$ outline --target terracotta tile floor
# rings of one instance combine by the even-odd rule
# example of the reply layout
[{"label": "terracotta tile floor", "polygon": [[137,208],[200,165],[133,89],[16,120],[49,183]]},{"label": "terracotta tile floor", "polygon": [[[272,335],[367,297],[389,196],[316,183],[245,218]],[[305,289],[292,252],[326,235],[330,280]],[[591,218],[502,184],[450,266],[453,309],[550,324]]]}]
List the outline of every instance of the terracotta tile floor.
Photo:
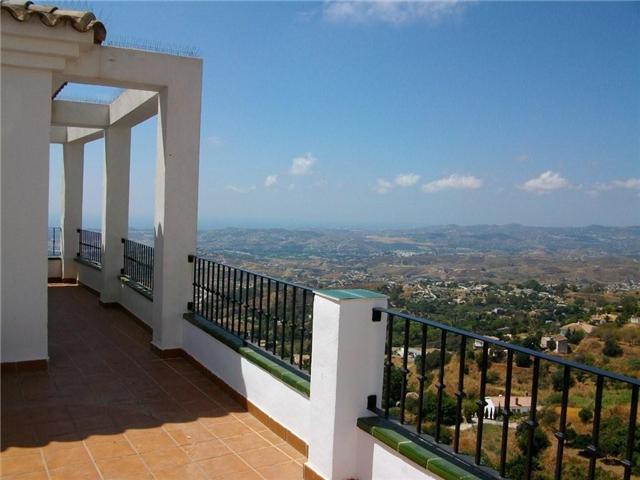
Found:
[{"label": "terracotta tile floor", "polygon": [[1,405],[2,434],[0,479],[106,479],[275,479],[282,480],[302,478],[302,464],[306,459],[287,444],[183,359],[161,359],[149,351],[150,334],[119,310],[99,307],[97,298],[81,287],[52,285],[49,289],[49,371],[41,372],[3,373]]}]

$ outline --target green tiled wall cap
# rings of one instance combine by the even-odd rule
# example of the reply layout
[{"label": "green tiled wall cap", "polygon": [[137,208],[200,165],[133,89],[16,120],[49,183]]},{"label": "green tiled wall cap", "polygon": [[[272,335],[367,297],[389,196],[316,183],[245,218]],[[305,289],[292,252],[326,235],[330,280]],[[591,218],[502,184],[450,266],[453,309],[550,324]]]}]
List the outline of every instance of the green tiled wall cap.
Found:
[{"label": "green tiled wall cap", "polygon": [[325,289],[321,290],[315,290],[314,293],[318,295],[338,300],[368,299],[385,299],[387,296],[378,292],[362,289]]},{"label": "green tiled wall cap", "polygon": [[441,457],[438,453],[430,451],[419,445],[403,434],[403,432],[394,428],[389,428],[389,424],[380,418],[381,417],[362,417],[357,420],[357,426],[402,455],[445,480],[477,480],[478,477],[454,465]]}]

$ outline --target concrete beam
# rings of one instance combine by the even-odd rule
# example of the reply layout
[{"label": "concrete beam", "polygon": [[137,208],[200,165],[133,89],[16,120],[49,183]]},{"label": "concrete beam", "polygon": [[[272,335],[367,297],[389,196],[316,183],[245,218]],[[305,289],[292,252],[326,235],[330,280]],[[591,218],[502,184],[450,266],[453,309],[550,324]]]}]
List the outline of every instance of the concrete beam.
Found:
[{"label": "concrete beam", "polygon": [[74,142],[83,143],[87,143],[104,137],[104,130],[102,129],[83,128],[73,127],[67,127],[67,142],[71,143]]},{"label": "concrete beam", "polygon": [[202,75],[202,59],[178,56],[146,51],[102,46],[93,48],[82,55],[77,61],[68,63],[61,74],[65,81],[103,85],[142,90],[159,91],[165,87],[169,87],[177,83],[188,85],[194,82],[200,83]]},{"label": "concrete beam", "polygon": [[52,101],[51,124],[55,126],[69,126],[91,128],[107,128],[110,124],[109,109],[109,105],[105,105],[92,103],[77,102],[61,100]]},{"label": "concrete beam", "polygon": [[111,125],[126,127],[130,128],[148,119],[157,114],[158,110],[158,92],[150,91],[128,89],[124,92],[115,100],[110,104],[110,117]]}]

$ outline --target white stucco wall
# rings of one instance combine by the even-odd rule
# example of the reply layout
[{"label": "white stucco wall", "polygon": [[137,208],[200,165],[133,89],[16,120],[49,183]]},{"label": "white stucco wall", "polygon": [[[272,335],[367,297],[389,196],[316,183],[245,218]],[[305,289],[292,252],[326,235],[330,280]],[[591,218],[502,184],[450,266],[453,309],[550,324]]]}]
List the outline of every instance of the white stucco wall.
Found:
[{"label": "white stucco wall", "polygon": [[183,349],[231,387],[250,401],[268,415],[306,442],[309,442],[310,416],[310,400],[241,356],[237,353],[208,334],[190,323],[183,320]]},{"label": "white stucco wall", "polygon": [[89,287],[98,292],[101,292],[102,288],[102,271],[101,271],[78,262],[76,262],[77,266],[78,274],[78,281],[83,284]]},{"label": "white stucco wall", "polygon": [[48,270],[47,253],[49,169],[50,102],[52,79],[51,71],[15,67],[6,65],[3,51],[1,75],[1,155],[0,170],[1,186],[0,239],[1,271],[0,296],[1,362],[12,362],[47,359],[47,276]]},{"label": "white stucco wall", "polygon": [[62,258],[48,258],[48,278],[62,278]]},{"label": "white stucco wall", "polygon": [[440,478],[434,475],[423,468],[413,463],[405,457],[394,451],[364,431],[358,429],[357,436],[357,450],[356,454],[358,469],[357,479],[362,480],[440,480]]},{"label": "white stucco wall", "polygon": [[121,283],[119,295],[119,303],[126,309],[150,327],[152,326],[153,301],[137,292],[125,284]]}]

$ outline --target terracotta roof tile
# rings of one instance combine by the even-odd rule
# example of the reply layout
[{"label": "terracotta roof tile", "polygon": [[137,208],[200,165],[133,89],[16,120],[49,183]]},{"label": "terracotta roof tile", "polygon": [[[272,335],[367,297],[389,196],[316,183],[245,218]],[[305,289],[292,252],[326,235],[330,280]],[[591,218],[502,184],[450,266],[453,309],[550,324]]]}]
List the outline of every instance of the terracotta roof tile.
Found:
[{"label": "terracotta roof tile", "polygon": [[88,11],[84,11],[64,10],[54,6],[41,5],[37,5],[30,1],[20,2],[4,0],[0,0],[1,9],[10,13],[13,18],[20,22],[24,22],[28,21],[33,17],[37,17],[45,26],[54,27],[61,24],[70,24],[76,31],[83,32],[93,31],[95,44],[101,44],[106,38],[106,29],[103,23],[97,20],[94,14]]}]

